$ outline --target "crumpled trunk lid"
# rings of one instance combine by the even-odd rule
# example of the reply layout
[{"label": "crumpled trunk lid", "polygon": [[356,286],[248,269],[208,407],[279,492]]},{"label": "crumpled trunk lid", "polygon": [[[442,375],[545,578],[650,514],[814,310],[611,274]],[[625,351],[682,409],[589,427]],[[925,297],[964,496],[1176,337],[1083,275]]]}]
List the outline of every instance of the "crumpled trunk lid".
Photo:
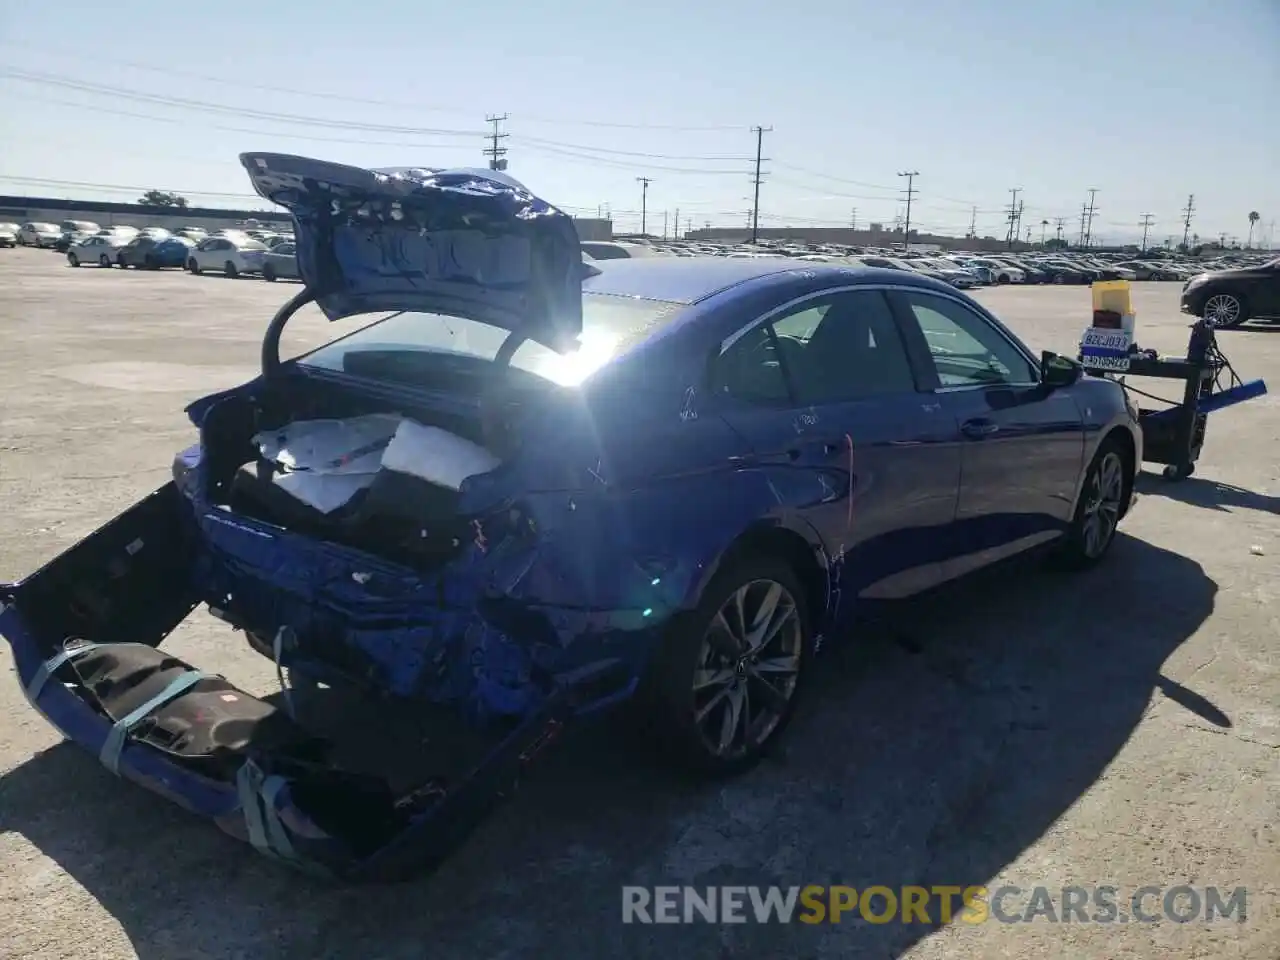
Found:
[{"label": "crumpled trunk lid", "polygon": [[496,171],[405,168],[370,170],[310,158],[268,153],[244,153],[240,158],[258,194],[288,209],[294,217],[299,272],[329,319],[384,310],[431,312],[466,317],[514,331],[558,350],[570,349],[582,331],[581,283],[585,272],[578,237],[572,218],[539,198],[514,179]]}]

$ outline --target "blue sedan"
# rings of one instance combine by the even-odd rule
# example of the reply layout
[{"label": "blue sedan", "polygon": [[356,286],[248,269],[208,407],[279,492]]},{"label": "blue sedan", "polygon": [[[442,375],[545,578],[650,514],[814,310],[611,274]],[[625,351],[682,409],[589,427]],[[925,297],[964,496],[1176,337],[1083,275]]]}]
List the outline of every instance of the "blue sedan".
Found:
[{"label": "blue sedan", "polygon": [[[852,637],[852,618],[867,601],[906,598],[1004,558],[1046,546],[1070,567],[1100,562],[1131,502],[1142,437],[1121,388],[1052,353],[1037,357],[988,311],[947,284],[911,273],[770,259],[646,258],[583,264],[572,220],[500,172],[405,169],[369,171],[292,156],[252,153],[241,158],[259,194],[293,211],[303,288],[268,325],[259,378],[190,405],[197,441],[174,460],[172,481],[30,577],[0,588],[0,623],[31,704],[115,772],[163,794],[279,859],[345,876],[393,875],[439,857],[570,721],[629,699],[647,714],[674,759],[708,774],[731,774],[754,762],[780,737],[825,647]],[[265,701],[155,648],[199,604],[277,664],[286,699]],[[292,361],[280,359],[281,330],[307,304],[360,328]],[[356,702],[383,719],[357,725]]]}]

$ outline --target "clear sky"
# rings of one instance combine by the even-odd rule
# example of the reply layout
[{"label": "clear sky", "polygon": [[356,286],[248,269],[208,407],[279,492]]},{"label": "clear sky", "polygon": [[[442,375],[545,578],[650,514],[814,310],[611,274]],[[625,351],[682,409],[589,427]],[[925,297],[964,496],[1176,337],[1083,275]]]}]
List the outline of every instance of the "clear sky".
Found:
[{"label": "clear sky", "polygon": [[482,166],[486,114],[504,114],[510,172],[544,198],[580,215],[608,208],[622,229],[638,228],[642,177],[648,177],[649,230],[661,232],[664,214],[697,224],[743,224],[751,204],[756,125],[765,126],[761,224],[892,222],[902,209],[900,171],[919,170],[912,226],[963,233],[975,207],[978,232],[1002,235],[1010,188],[1022,188],[1024,226],[1063,216],[1066,236],[1078,235],[1081,204],[1097,188],[1094,237],[1132,238],[1142,213],[1153,214],[1152,240],[1181,234],[1182,206],[1195,194],[1194,233],[1246,238],[1250,210],[1261,213],[1256,242],[1280,216],[1280,0],[803,0],[665,0],[451,3],[396,0],[188,3],[129,0],[0,2],[0,193],[136,200],[140,188],[175,189],[208,206],[244,206],[252,194],[235,156],[242,150],[278,150],[363,165]]}]

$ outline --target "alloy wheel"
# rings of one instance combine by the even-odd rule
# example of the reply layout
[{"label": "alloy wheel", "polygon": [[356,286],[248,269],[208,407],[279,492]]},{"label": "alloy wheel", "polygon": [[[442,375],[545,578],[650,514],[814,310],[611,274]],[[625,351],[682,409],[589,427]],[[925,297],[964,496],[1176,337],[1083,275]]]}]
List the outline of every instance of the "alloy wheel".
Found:
[{"label": "alloy wheel", "polygon": [[693,679],[695,727],[706,749],[719,759],[732,760],[745,756],[765,743],[785,716],[794,697],[799,676],[803,647],[803,626],[796,600],[785,586],[773,580],[761,579],[742,585],[722,605],[705,632]]},{"label": "alloy wheel", "polygon": [[1090,559],[1095,559],[1103,553],[1113,537],[1118,523],[1124,488],[1124,474],[1122,458],[1114,451],[1108,451],[1090,476],[1087,489],[1083,522],[1083,553]]},{"label": "alloy wheel", "polygon": [[1202,316],[1209,327],[1230,327],[1239,321],[1241,310],[1241,304],[1238,298],[1229,294],[1218,294],[1209,298],[1205,303]]}]

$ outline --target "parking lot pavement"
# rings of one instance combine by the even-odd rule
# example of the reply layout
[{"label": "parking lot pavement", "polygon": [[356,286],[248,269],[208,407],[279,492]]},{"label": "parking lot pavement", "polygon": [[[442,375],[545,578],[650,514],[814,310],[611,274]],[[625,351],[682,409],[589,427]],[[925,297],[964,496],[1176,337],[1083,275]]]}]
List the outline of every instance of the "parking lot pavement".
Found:
[{"label": "parking lot pavement", "polygon": [[[859,643],[833,652],[781,754],[734,783],[698,788],[676,783],[626,748],[614,729],[582,730],[434,877],[391,889],[334,889],[290,873],[103,769],[60,738],[27,706],[14,682],[0,683],[0,957],[324,957],[421,958],[660,956],[1079,958],[1274,958],[1280,954],[1280,652],[1280,456],[1280,403],[1275,395],[1211,416],[1208,444],[1196,476],[1177,486],[1146,475],[1141,499],[1106,565],[1077,579],[1033,569],[987,577],[915,605],[895,631],[867,628]],[[253,376],[267,317],[296,287],[253,280],[71,268],[50,252],[1,250],[0,264],[0,581],[24,574],[166,480],[171,456],[194,436],[181,408],[188,399]],[[1122,899],[1141,885],[1248,887],[1246,922],[1128,924],[914,924],[622,926],[622,884],[1018,885],[1022,889],[1115,884]],[[1033,346],[1071,351],[1090,307],[1087,287],[980,291],[978,296]],[[170,642],[177,653],[253,689],[268,690],[271,670],[234,633],[197,615]],[[1140,343],[1171,351],[1185,346],[1187,320],[1176,312],[1178,284],[1135,284]],[[1245,377],[1266,376],[1280,390],[1280,325],[1223,333],[1220,342]],[[298,320],[298,346],[330,335],[318,315]]]}]

